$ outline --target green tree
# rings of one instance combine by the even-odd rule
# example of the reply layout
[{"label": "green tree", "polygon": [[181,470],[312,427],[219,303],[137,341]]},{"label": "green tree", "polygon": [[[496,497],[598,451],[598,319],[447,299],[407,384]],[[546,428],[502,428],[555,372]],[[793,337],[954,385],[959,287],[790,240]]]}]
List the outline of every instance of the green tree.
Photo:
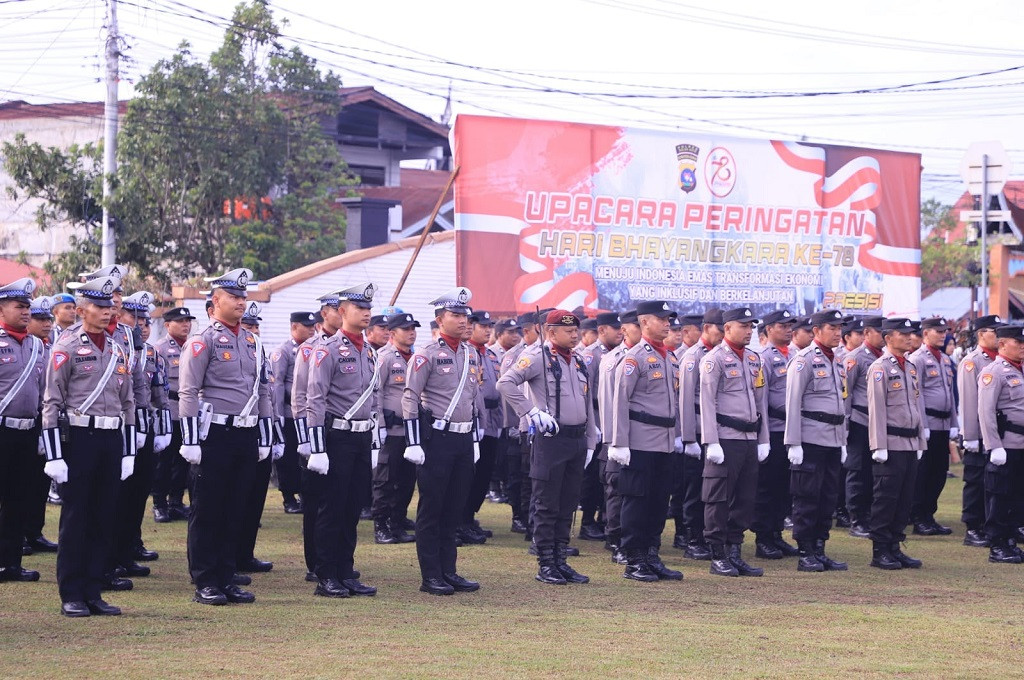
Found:
[{"label": "green tree", "polygon": [[[256,0],[237,6],[222,43],[206,62],[194,58],[186,42],[171,56],[158,62],[136,85],[137,97],[129,103],[118,139],[118,170],[108,206],[118,226],[118,260],[133,265],[140,276],[155,277],[164,283],[217,272],[229,266],[249,266],[262,279],[344,251],[345,219],[334,203],[353,183],[333,141],[324,134],[323,122],[332,119],[339,106],[340,77],[322,72],[315,61],[296,48],[286,49],[278,43],[279,32],[268,5]],[[98,265],[101,198],[101,151],[98,145],[49,150],[20,138],[2,148],[6,169],[14,179],[13,197],[41,198],[45,203],[36,218],[42,230],[64,222],[80,228],[70,250],[46,266],[62,282]],[[240,202],[259,207],[266,196],[273,199],[269,207],[245,213],[235,209]]]},{"label": "green tree", "polygon": [[980,247],[968,245],[961,240],[952,242],[949,236],[958,223],[952,213],[952,207],[930,198],[921,205],[922,234],[927,234],[922,241],[921,285],[925,291],[943,287],[979,286]]}]

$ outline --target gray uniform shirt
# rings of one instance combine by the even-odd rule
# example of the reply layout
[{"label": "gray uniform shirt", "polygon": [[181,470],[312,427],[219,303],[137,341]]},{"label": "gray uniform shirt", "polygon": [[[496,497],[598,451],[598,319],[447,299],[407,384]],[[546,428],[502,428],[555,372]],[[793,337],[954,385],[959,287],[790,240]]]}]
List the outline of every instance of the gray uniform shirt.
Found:
[{"label": "gray uniform shirt", "polygon": [[367,420],[377,409],[375,390],[377,381],[375,352],[366,341],[360,349],[340,331],[335,335],[319,344],[314,350],[310,361],[306,404],[309,428],[325,425],[325,417],[327,412],[336,418],[342,418],[369,388],[373,388],[369,396],[348,419],[353,420]]},{"label": "gray uniform shirt", "polygon": [[[645,338],[627,351],[617,369],[609,441],[610,445],[646,451],[673,452],[676,437],[680,436],[678,394],[679,390],[678,365],[675,355],[668,350],[663,358]],[[668,427],[631,420],[629,416],[630,411],[668,419],[672,424]]]},{"label": "gray uniform shirt", "polygon": [[171,413],[171,419],[175,421],[180,420],[178,409],[179,399],[178,395],[181,354],[182,348],[170,335],[166,335],[154,344],[154,349],[163,359],[165,370],[165,375],[168,391],[168,407]]},{"label": "gray uniform shirt", "polygon": [[[754,440],[763,444],[769,443],[764,375],[760,355],[745,347],[741,359],[724,341],[708,353],[701,363],[700,378],[700,395],[702,438],[705,444],[717,443],[721,440]],[[755,432],[745,432],[717,422],[718,413],[752,423],[760,420],[760,429]]]},{"label": "gray uniform shirt", "polygon": [[[896,357],[887,350],[869,367],[867,388],[869,416],[868,422],[869,438],[869,447],[871,451],[882,449],[901,451],[919,451],[926,447],[921,416],[919,383],[917,370],[908,357],[905,363],[905,368],[901,368]],[[918,430],[918,436],[911,438],[887,434],[887,426]]]},{"label": "gray uniform shirt", "polygon": [[274,380],[273,398],[274,402],[274,412],[279,417],[292,417],[291,404],[292,389],[294,378],[294,368],[299,345],[294,339],[289,338],[277,349],[272,352],[270,357]]},{"label": "gray uniform shirt", "polygon": [[1008,421],[1018,426],[1024,426],[1024,377],[1020,369],[1001,356],[980,372],[979,379],[979,408],[980,428],[985,449],[991,450],[996,448],[1015,449],[1024,449],[1024,435],[1006,430],[1002,436],[998,432],[997,412],[1002,412]]},{"label": "gray uniform shirt", "polygon": [[[58,412],[64,408],[71,414],[112,417],[122,416],[126,425],[135,425],[135,407],[128,361],[120,347],[108,333],[104,332],[105,341],[102,349],[95,345],[85,332],[67,332],[61,335],[54,346],[46,373],[46,381],[42,412],[42,428],[49,429],[57,427]],[[115,368],[97,398],[87,410],[80,411],[80,407],[100,383],[110,360],[116,361]]]},{"label": "gray uniform shirt", "polygon": [[169,409],[169,405],[166,364],[163,358],[152,345],[147,343],[144,348],[143,355],[145,359],[144,366],[144,373],[148,387],[149,407],[155,410]]},{"label": "gray uniform shirt", "polygon": [[602,359],[609,351],[605,345],[598,341],[585,348],[581,354],[584,362],[587,369],[592,400],[592,408],[600,419],[600,405],[598,397],[600,388],[600,368]]},{"label": "gray uniform shirt", "polygon": [[469,363],[466,381],[462,392],[451,414],[450,423],[464,423],[473,421],[476,397],[479,387],[479,374],[478,353],[465,342],[461,342],[456,350],[452,350],[442,337],[415,352],[407,371],[406,386],[402,402],[404,420],[418,418],[418,408],[420,404],[432,412],[434,419],[443,419],[456,393],[465,363]]},{"label": "gray uniform shirt", "polygon": [[864,344],[847,354],[844,361],[847,374],[847,386],[850,393],[850,398],[847,403],[847,409],[850,420],[866,427],[868,423],[868,376],[871,365],[880,357],[882,353],[876,354],[867,344]]},{"label": "gray uniform shirt", "polygon": [[402,401],[408,369],[409,360],[392,344],[388,343],[377,353],[377,360],[379,365],[378,400],[382,410],[381,415],[388,411],[392,412],[399,423],[388,428],[388,436],[405,436],[404,426],[401,422],[403,418]]},{"label": "gray uniform shirt", "polygon": [[[845,369],[841,360],[837,357],[830,361],[817,344],[813,343],[795,356],[790,366],[792,370],[787,380],[786,393],[786,414],[784,442],[787,446],[802,445],[806,443],[829,447],[846,446],[848,431],[845,421],[848,394]],[[819,421],[806,416],[803,412],[814,412],[828,414],[842,419],[843,423],[833,424]]]},{"label": "gray uniform shirt", "polygon": [[179,375],[179,414],[182,418],[199,416],[199,400],[210,403],[215,414],[224,415],[239,415],[256,388],[258,399],[250,414],[265,418],[274,416],[269,384],[265,369],[257,376],[257,341],[255,335],[240,326],[237,335],[215,319],[209,326],[187,340],[183,349]]},{"label": "gray uniform shirt", "polygon": [[776,346],[770,344],[760,352],[766,382],[768,423],[770,432],[780,432],[786,430],[787,396],[787,376],[789,369],[789,358]]},{"label": "gray uniform shirt", "polygon": [[700,364],[709,351],[702,338],[685,352],[679,366],[680,376],[680,414],[682,438],[686,443],[700,443],[701,426],[700,411]]},{"label": "gray uniform shirt", "polygon": [[[34,336],[29,335],[20,343],[8,334],[6,330],[0,327],[0,399],[6,398],[23,373],[28,370],[28,375],[17,393],[0,415],[22,419],[35,418],[40,412],[45,382],[44,370],[47,362],[47,349],[42,341]],[[36,353],[35,361],[29,366],[34,346]]]},{"label": "gray uniform shirt", "polygon": [[312,359],[313,352],[316,347],[331,336],[321,333],[316,334],[299,346],[293,371],[291,399],[291,406],[293,418],[308,418],[307,397],[309,371]]},{"label": "gray uniform shirt", "polygon": [[961,362],[957,374],[957,380],[959,399],[959,409],[958,416],[961,428],[961,433],[965,441],[981,441],[981,435],[979,412],[979,374],[992,363],[997,354],[991,356],[979,347],[966,354]]},{"label": "gray uniform shirt", "polygon": [[[518,359],[521,354],[528,346],[525,341],[521,341],[506,352],[501,358],[499,376],[512,367]],[[521,422],[511,405],[507,401],[503,399],[502,412],[502,423],[504,428],[511,428],[515,430],[526,427],[525,423]],[[529,346],[535,346],[539,345],[539,340]]]},{"label": "gray uniform shirt", "polygon": [[[614,401],[618,367],[629,348],[625,342],[605,353],[601,359],[598,372],[600,376],[597,389],[599,406],[598,413],[598,425],[602,432],[605,441],[610,441],[612,416],[614,412]],[[602,456],[607,454],[603,451]]]},{"label": "gray uniform shirt", "polygon": [[[948,430],[959,425],[956,411],[953,390],[955,369],[949,356],[940,350],[938,360],[926,345],[922,345],[919,349],[911,354],[909,358],[914,363],[919,375],[921,387],[921,406],[923,418],[927,428],[934,430]],[[926,410],[938,411],[946,414],[944,417],[928,414]]]}]

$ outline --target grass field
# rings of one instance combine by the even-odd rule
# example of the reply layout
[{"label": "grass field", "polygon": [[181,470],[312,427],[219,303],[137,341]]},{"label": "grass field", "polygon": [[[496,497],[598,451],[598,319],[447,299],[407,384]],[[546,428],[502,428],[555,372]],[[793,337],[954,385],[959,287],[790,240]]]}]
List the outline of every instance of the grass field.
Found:
[{"label": "grass field", "polygon": [[[32,584],[0,584],[0,677],[342,677],[749,677],[826,675],[833,677],[1019,677],[1024,656],[1023,566],[988,564],[986,550],[962,547],[963,525],[959,523],[960,479],[951,479],[944,493],[938,521],[956,528],[952,537],[910,538],[905,551],[926,561],[923,570],[886,573],[868,567],[870,543],[837,531],[828,552],[852,566],[847,573],[801,574],[794,561],[749,560],[767,570],[764,578],[729,579],[708,575],[707,564],[684,560],[676,549],[663,549],[664,562],[685,572],[685,581],[640,584],[624,580],[599,543],[577,542],[583,554],[570,562],[593,581],[585,586],[546,586],[533,581],[536,565],[520,535],[508,533],[509,508],[485,503],[481,522],[496,533],[487,545],[460,549],[460,573],[483,582],[481,592],[440,598],[419,593],[414,545],[376,546],[369,521],[361,523],[357,563],[364,581],[379,587],[378,597],[331,600],[312,597],[313,585],[303,581],[300,518],[283,514],[278,492],[271,490],[256,553],[276,563],[273,572],[253,576],[256,604],[205,607],[192,603],[185,563],[185,523],[155,525],[148,515],[143,527],[146,544],[161,553],[150,577],[137,580],[134,592],[109,594],[108,600],[124,609],[123,617],[70,620],[60,616],[52,555],[26,557],[25,566],[42,571],[42,581]],[[58,510],[50,507],[46,534],[55,539]],[[747,556],[754,550],[748,533]]]}]

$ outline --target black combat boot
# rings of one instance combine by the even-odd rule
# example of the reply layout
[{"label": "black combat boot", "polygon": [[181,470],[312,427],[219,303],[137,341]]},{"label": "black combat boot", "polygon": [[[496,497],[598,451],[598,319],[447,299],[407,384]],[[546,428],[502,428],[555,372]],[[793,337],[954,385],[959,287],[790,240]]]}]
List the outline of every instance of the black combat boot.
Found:
[{"label": "black combat boot", "polygon": [[704,539],[702,531],[687,530],[687,544],[684,553],[684,557],[695,560],[702,561],[708,561],[712,559],[712,552],[708,545]]},{"label": "black combat boot", "polygon": [[784,539],[781,531],[773,532],[772,537],[774,544],[780,551],[784,557],[794,557],[800,555],[798,548],[789,543]]},{"label": "black combat boot", "polygon": [[536,576],[536,580],[542,583],[560,585],[566,585],[566,580],[558,568],[554,547],[549,544],[537,547],[538,572]]},{"label": "black combat boot", "polygon": [[556,544],[555,553],[556,567],[567,583],[573,583],[582,584],[589,583],[590,579],[586,576],[575,571],[566,561],[567,555],[566,544],[561,543]]},{"label": "black combat boot", "polygon": [[740,576],[747,576],[758,577],[763,576],[763,569],[751,566],[742,559],[741,552],[741,544],[728,544],[727,549],[728,559],[736,569]]},{"label": "black combat boot", "polygon": [[890,545],[890,551],[892,555],[901,565],[904,568],[916,569],[922,566],[922,561],[908,556],[902,552],[899,542],[896,542]]},{"label": "black combat boot", "polygon": [[818,539],[815,543],[815,555],[820,563],[824,566],[826,571],[845,571],[849,569],[847,563],[834,560],[825,554],[824,550],[825,544],[825,539]]},{"label": "black combat boot", "polygon": [[756,537],[756,556],[763,559],[776,560],[783,559],[784,555],[777,545],[775,544],[774,537],[768,534],[758,534]]},{"label": "black combat boot", "polygon": [[873,555],[870,566],[886,570],[901,570],[903,566],[892,554],[889,544],[883,542],[873,541]]},{"label": "black combat boot", "polygon": [[727,555],[725,546],[720,544],[710,544],[711,562],[709,572],[714,575],[737,577],[739,573]]},{"label": "black combat boot", "polygon": [[815,553],[814,541],[802,540],[798,542],[799,559],[798,560],[798,571],[809,572],[821,572],[825,571],[825,566],[819,560]]},{"label": "black combat boot", "polygon": [[659,550],[657,546],[653,546],[648,550],[647,563],[649,568],[659,579],[666,580],[683,580],[683,575],[681,571],[669,569],[662,561],[659,554]]},{"label": "black combat boot", "polygon": [[642,582],[654,582],[659,580],[658,575],[651,569],[647,563],[647,551],[643,549],[634,549],[627,551],[627,564],[623,576],[625,578]]},{"label": "black combat boot", "polygon": [[376,544],[394,544],[398,542],[395,538],[392,532],[388,521],[384,518],[374,518],[374,539]]},{"label": "black combat boot", "polygon": [[992,540],[990,547],[989,562],[995,563],[1012,564],[1018,564],[1022,562],[1022,558],[1016,551],[1015,546],[1011,546],[1005,539],[1000,541]]},{"label": "black combat boot", "polygon": [[982,529],[967,529],[963,543],[963,545],[971,547],[989,547],[990,545],[989,540]]}]

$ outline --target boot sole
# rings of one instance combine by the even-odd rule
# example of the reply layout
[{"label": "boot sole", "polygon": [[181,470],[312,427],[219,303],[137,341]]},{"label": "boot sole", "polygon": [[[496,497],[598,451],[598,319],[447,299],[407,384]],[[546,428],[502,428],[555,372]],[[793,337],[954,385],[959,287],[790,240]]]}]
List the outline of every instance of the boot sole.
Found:
[{"label": "boot sole", "polygon": [[564,579],[559,580],[543,578],[536,574],[535,580],[541,583],[551,585],[566,585],[567,581]]},{"label": "boot sole", "polygon": [[902,570],[902,565],[885,565],[877,563],[874,561],[869,562],[869,566],[880,569],[885,570],[893,571],[898,570]]},{"label": "boot sole", "polygon": [[638,582],[649,583],[657,582],[659,580],[658,577],[649,578],[644,576],[643,578],[631,575],[625,575],[624,573],[623,578],[630,580],[633,580]]}]

